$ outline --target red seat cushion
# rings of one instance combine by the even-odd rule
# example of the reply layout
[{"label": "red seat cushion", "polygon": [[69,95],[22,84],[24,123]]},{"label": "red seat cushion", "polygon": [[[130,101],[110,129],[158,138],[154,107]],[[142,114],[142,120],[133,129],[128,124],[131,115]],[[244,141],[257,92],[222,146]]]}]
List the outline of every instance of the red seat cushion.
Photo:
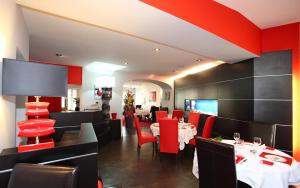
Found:
[{"label": "red seat cushion", "polygon": [[149,142],[156,142],[157,141],[156,137],[155,137],[150,133],[146,132],[142,132],[141,135],[140,143],[141,142],[140,144],[143,144]]}]

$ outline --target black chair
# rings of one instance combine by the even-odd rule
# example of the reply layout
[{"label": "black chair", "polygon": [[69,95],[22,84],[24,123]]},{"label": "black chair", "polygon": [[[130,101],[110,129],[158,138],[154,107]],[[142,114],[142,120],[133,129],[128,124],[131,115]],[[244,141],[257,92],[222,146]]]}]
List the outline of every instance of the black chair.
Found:
[{"label": "black chair", "polygon": [[290,155],[292,155],[292,127],[291,125],[287,125],[275,124],[275,128],[274,141],[273,147],[282,151]]},{"label": "black chair", "polygon": [[152,123],[156,122],[156,111],[159,111],[159,107],[153,106],[151,106],[150,111],[151,115],[151,119]]},{"label": "black chair", "polygon": [[20,164],[16,164],[11,174],[8,186],[8,188],[42,188],[40,187],[47,188],[76,188],[77,186],[78,172],[78,168],[42,165],[32,164],[18,163]]},{"label": "black chair", "polygon": [[237,181],[236,172],[235,159],[234,146],[201,138],[202,137],[196,137],[196,144],[198,161],[199,173],[199,188],[218,188],[222,187],[226,188],[249,187],[248,185]]}]

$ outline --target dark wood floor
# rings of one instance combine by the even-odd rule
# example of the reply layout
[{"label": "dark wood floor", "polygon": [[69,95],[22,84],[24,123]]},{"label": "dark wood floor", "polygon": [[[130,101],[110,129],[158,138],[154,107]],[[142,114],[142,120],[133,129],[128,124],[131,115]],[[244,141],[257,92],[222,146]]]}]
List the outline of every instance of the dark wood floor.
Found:
[{"label": "dark wood floor", "polygon": [[178,159],[173,155],[162,155],[160,158],[159,155],[153,155],[152,150],[152,145],[151,143],[143,145],[141,149],[140,156],[137,155],[137,138],[134,130],[128,130],[122,129],[123,138],[119,140],[113,141],[99,148],[98,166],[99,170],[99,174],[105,186],[109,186],[118,184],[122,184],[122,188],[144,187],[155,188],[194,188],[198,187],[198,180],[193,176],[192,172],[193,154],[192,150],[186,150],[180,154]]}]

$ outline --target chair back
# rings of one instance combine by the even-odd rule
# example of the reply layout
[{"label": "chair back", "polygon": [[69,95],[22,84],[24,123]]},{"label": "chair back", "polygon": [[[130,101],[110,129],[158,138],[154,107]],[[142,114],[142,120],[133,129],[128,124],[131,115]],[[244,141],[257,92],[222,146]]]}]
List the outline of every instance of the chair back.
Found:
[{"label": "chair back", "polygon": [[287,125],[275,124],[274,138],[274,142],[272,147],[273,147],[282,151],[286,153],[291,155],[292,153],[292,125]]},{"label": "chair back", "polygon": [[209,138],[211,137],[212,129],[216,119],[215,116],[211,116],[207,118],[206,119],[205,124],[203,129],[202,136],[204,138]]},{"label": "chair back", "polygon": [[189,123],[196,126],[196,129],[198,129],[198,126],[200,118],[200,113],[194,112],[190,112],[189,114],[188,123]]},{"label": "chair back", "polygon": [[199,182],[199,188],[218,188],[222,187],[235,188],[237,187],[236,168],[235,163],[235,159],[234,146],[218,142],[208,140],[200,137],[196,137],[196,145],[198,162]]},{"label": "chair back", "polygon": [[134,122],[136,126],[136,131],[138,139],[139,146],[140,144],[141,146],[140,141],[142,136],[141,131],[141,127],[139,119],[137,115],[138,114],[134,114]]},{"label": "chair back", "polygon": [[174,119],[163,118],[159,120],[160,132],[160,152],[165,153],[173,153],[177,154],[179,149],[178,136],[178,121],[175,119]]},{"label": "chair back", "polygon": [[162,118],[167,118],[168,116],[167,111],[156,111],[156,122],[160,122],[158,121]]},{"label": "chair back", "polygon": [[159,107],[153,106],[151,106],[150,111],[151,115],[151,119],[153,123],[156,122],[157,122],[156,119],[156,111],[159,111]]},{"label": "chair back", "polygon": [[19,163],[15,165],[15,166],[11,174],[8,185],[8,188],[18,188],[22,187],[39,188],[43,187],[44,188],[76,188],[78,179],[78,168],[67,167],[53,166],[43,165],[31,164]]},{"label": "chair back", "polygon": [[185,111],[181,110],[173,110],[172,114],[172,118],[177,118],[179,121],[183,116],[183,112]]}]

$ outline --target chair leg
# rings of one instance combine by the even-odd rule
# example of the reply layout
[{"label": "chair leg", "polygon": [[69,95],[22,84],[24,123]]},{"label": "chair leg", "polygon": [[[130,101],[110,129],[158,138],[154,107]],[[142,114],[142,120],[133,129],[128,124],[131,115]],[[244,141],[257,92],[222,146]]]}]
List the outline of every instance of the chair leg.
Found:
[{"label": "chair leg", "polygon": [[153,141],[152,143],[152,156],[154,156],[155,147],[155,143]]},{"label": "chair leg", "polygon": [[137,150],[138,158],[140,155],[141,146],[139,145],[137,146]]}]

